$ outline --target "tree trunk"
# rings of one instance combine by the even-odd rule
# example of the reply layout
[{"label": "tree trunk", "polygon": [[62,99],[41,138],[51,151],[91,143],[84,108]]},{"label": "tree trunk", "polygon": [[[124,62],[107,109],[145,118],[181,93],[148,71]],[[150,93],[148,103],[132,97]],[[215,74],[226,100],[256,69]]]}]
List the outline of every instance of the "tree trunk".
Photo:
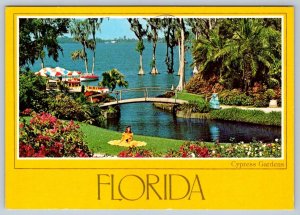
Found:
[{"label": "tree trunk", "polygon": [[184,89],[185,85],[185,53],[185,48],[184,41],[185,43],[184,28],[184,24],[182,18],[180,18],[180,22],[182,26],[181,31],[181,48],[180,65],[179,70],[180,78],[179,83],[176,89],[179,91],[182,91]]},{"label": "tree trunk", "polygon": [[171,46],[170,49],[170,65],[171,69],[170,73],[174,73],[174,46]]},{"label": "tree trunk", "polygon": [[85,46],[85,42],[83,45],[84,57],[85,65],[86,73],[88,73],[88,60],[86,51]]},{"label": "tree trunk", "polygon": [[178,40],[178,59],[179,61],[178,60],[179,64],[178,75],[177,73],[178,77],[180,75],[179,71],[180,73],[180,67],[181,53],[181,46],[180,37]]},{"label": "tree trunk", "polygon": [[[93,52],[93,58],[92,62],[93,60],[92,65],[92,74],[94,74],[95,60],[96,46],[96,38],[95,33],[97,32],[93,31],[92,35],[93,34],[94,47]],[[93,28],[94,26],[94,30],[96,27],[95,26],[95,22]]]},{"label": "tree trunk", "polygon": [[140,52],[140,64],[139,68],[140,66],[139,70],[138,75],[145,75],[143,68],[142,59],[142,55]]},{"label": "tree trunk", "polygon": [[95,58],[95,48],[93,52],[93,56],[92,69],[92,74],[94,74]]},{"label": "tree trunk", "polygon": [[158,71],[156,67],[156,42],[153,42],[153,55],[152,60],[153,64],[152,67],[151,74],[158,74]]}]

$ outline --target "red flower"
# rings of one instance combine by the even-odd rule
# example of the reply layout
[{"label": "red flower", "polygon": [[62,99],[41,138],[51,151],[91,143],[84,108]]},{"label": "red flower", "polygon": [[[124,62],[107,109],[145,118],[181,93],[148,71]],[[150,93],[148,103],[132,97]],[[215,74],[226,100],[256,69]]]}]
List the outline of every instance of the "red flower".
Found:
[{"label": "red flower", "polygon": [[21,113],[21,114],[26,115],[30,116],[29,115],[31,114],[32,110],[33,109],[27,108],[22,112]]}]

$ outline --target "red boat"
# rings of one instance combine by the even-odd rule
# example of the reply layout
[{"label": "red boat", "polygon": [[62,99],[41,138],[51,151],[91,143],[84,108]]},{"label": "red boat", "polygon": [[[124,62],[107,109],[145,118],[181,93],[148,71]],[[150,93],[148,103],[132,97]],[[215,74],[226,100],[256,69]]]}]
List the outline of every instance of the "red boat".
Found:
[{"label": "red boat", "polygon": [[94,81],[99,80],[99,76],[92,74],[82,74],[80,77],[80,81],[84,82],[85,81]]}]

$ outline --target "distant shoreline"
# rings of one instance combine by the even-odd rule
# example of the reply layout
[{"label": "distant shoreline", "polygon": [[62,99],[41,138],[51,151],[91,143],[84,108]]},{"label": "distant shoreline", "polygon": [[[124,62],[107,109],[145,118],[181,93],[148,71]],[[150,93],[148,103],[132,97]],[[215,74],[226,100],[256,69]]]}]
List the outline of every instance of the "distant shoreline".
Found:
[{"label": "distant shoreline", "polygon": [[[116,39],[105,39],[97,38],[96,41],[98,43],[118,43],[123,42],[121,43],[128,42],[137,42],[138,40],[134,38],[130,39],[114,38]],[[59,43],[79,43],[75,41],[74,42],[73,38],[64,36],[62,37],[58,37],[57,39]],[[163,38],[159,38],[158,41],[158,43],[165,43],[164,39]],[[144,39],[144,42],[146,43],[149,41],[146,39]],[[149,43],[151,43],[150,41]]]}]

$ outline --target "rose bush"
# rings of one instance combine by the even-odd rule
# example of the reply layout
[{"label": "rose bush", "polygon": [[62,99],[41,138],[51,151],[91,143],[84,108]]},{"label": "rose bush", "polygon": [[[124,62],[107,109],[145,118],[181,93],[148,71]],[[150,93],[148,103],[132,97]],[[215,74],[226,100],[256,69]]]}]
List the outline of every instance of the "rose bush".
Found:
[{"label": "rose bush", "polygon": [[19,148],[19,156],[22,157],[92,157],[93,155],[92,151],[90,151],[87,145],[83,139],[83,133],[79,129],[79,125],[72,121],[66,122],[59,120],[51,114],[42,112],[44,113],[36,114],[34,113],[32,118],[30,119],[29,123],[24,120],[26,119],[21,119],[20,125]]}]

